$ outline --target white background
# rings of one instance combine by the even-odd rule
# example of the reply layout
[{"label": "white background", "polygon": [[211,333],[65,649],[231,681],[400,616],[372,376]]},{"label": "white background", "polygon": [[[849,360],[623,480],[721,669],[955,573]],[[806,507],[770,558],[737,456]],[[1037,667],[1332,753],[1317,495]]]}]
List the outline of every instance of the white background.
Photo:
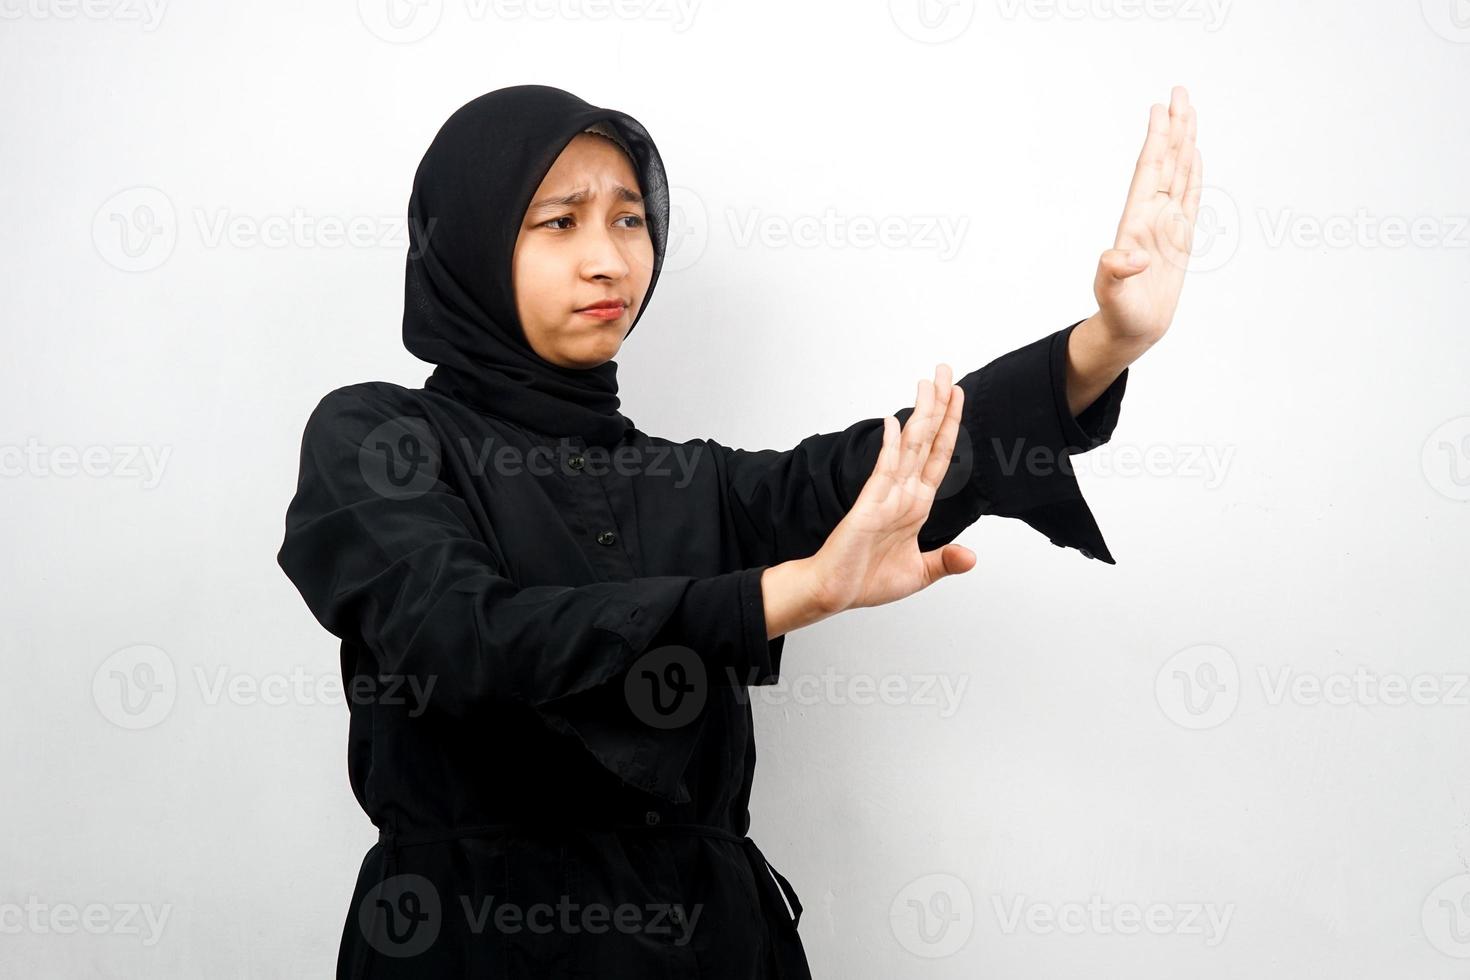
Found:
[{"label": "white background", "polygon": [[[1447,2],[978,2],[815,4],[632,1],[621,7],[427,0],[394,29],[384,2],[205,4],[0,0],[5,358],[0,396],[6,560],[0,767],[0,975],[20,977],[318,977],[330,975],[359,860],[376,837],[346,782],[346,705],[287,685],[294,673],[331,690],[338,650],[275,564],[305,416],[326,390],[375,378],[417,387],[431,370],[401,349],[402,221],[414,167],[446,115],[488,89],[539,81],[631,113],[653,132],[675,188],[681,237],[645,318],[618,358],[625,411],[646,432],[764,448],[903,408],[941,359],[961,373],[1092,313],[1096,256],[1110,246],[1151,105],[1184,83],[1198,108],[1207,180],[1194,268],[1170,334],[1134,366],[1114,441],[1076,461],[1117,566],[1086,560],[1013,521],[988,516],[962,535],[980,566],[901,603],[839,616],[789,637],[782,685],[755,692],[760,751],[751,833],[805,901],[801,930],[817,977],[1460,978],[1470,967],[1470,771],[1464,584],[1470,532],[1470,342],[1467,338],[1470,10]],[[161,691],[141,717],[119,703],[118,671],[142,659],[175,676],[123,674]],[[851,684],[905,685],[908,694],[857,704]],[[853,229],[887,219],[898,240],[862,245]],[[953,705],[916,696],[927,677],[961,692]],[[833,223],[803,245],[781,238],[830,211]],[[364,243],[336,245],[331,225],[358,219]],[[1417,678],[1421,703],[1383,704]],[[937,220],[963,232],[947,243],[922,231]]]}]

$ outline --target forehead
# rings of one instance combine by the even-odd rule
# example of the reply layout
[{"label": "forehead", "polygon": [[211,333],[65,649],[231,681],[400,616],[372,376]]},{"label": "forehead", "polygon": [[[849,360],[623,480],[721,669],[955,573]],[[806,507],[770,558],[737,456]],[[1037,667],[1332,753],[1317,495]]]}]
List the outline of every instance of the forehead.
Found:
[{"label": "forehead", "polygon": [[637,177],[631,160],[611,139],[593,134],[580,133],[565,146],[543,179],[538,191],[566,189],[574,185],[585,185],[595,191],[619,183],[637,189]]}]

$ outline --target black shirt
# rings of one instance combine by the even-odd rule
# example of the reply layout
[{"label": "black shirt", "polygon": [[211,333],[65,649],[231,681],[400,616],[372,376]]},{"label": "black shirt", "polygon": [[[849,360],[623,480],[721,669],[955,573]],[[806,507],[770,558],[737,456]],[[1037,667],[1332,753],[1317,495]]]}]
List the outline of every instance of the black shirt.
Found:
[{"label": "black shirt", "polygon": [[[796,929],[800,900],[746,835],[756,754],[747,685],[778,682],[786,637],[767,640],[759,576],[766,566],[813,554],[851,505],[874,466],[882,434],[881,416],[803,439],[790,451],[732,449],[707,438],[675,443],[633,429],[611,453],[576,438],[550,438],[485,414],[438,391],[373,382],[338,388],[321,399],[304,429],[299,478],[278,560],[320,623],[338,637],[350,708],[348,767],[353,792],[382,835],[363,860],[341,939],[340,976],[737,978],[810,976]],[[924,551],[949,542],[984,513],[1019,518],[1061,546],[1113,563],[1065,457],[1107,442],[1117,420],[1128,372],[1074,420],[1065,395],[1066,344],[1075,323],[964,375],[964,425],[954,459],[918,541]]]}]

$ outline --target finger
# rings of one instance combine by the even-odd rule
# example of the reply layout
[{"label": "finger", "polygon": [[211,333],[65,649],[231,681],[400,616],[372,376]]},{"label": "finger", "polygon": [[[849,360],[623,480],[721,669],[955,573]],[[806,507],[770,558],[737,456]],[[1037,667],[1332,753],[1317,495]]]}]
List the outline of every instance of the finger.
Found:
[{"label": "finger", "polygon": [[1160,172],[1163,156],[1168,147],[1169,129],[1168,111],[1163,105],[1153,104],[1150,108],[1148,131],[1136,165],[1135,172],[1128,192],[1125,210],[1151,200],[1159,186]]},{"label": "finger", "polygon": [[921,553],[926,582],[930,584],[950,575],[964,573],[974,568],[977,562],[977,557],[971,549],[957,544],[947,544],[931,551]]},{"label": "finger", "polygon": [[1149,253],[1144,249],[1111,249],[1102,253],[1099,262],[1099,274],[1104,286],[1109,285],[1111,281],[1120,281],[1135,275],[1147,268],[1150,262]]},{"label": "finger", "polygon": [[1186,118],[1185,137],[1178,154],[1178,166],[1174,174],[1170,189],[1170,197],[1181,202],[1188,187],[1195,157],[1197,117],[1194,107],[1190,107]]},{"label": "finger", "polygon": [[859,494],[860,500],[864,495],[877,496],[879,500],[886,496],[893,481],[899,459],[899,444],[900,424],[895,416],[890,415],[883,418],[883,427],[879,453],[872,473]]},{"label": "finger", "polygon": [[1192,228],[1198,212],[1202,190],[1203,180],[1203,162],[1201,152],[1197,147],[1194,151],[1194,159],[1191,168],[1190,183],[1183,197],[1182,209]]},{"label": "finger", "polygon": [[928,453],[929,447],[933,440],[933,423],[932,415],[935,398],[933,383],[926,379],[918,382],[918,391],[915,407],[903,429],[900,458],[893,476],[901,485],[921,466]]},{"label": "finger", "polygon": [[937,490],[951,465],[962,416],[964,389],[945,381],[945,385],[949,390],[949,401],[946,412],[937,432],[934,446],[920,477],[925,484]]},{"label": "finger", "polygon": [[1174,86],[1171,90],[1169,109],[1169,129],[1168,146],[1161,164],[1159,179],[1156,193],[1170,193],[1178,166],[1180,150],[1187,130],[1186,114],[1188,109],[1186,92],[1182,86]]},{"label": "finger", "polygon": [[909,472],[908,476],[919,475],[921,482],[935,451],[952,396],[951,371],[948,365],[941,363],[936,368],[932,384],[934,397],[925,420],[923,431],[928,434],[929,438],[914,469]]}]

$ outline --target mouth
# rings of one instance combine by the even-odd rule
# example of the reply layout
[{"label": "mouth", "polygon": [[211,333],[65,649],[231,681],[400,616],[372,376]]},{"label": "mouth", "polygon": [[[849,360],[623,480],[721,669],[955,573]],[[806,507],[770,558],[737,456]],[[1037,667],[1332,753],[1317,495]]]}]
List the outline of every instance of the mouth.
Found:
[{"label": "mouth", "polygon": [[605,321],[612,321],[621,318],[627,309],[627,303],[621,299],[610,299],[598,302],[576,310],[576,313]]}]

